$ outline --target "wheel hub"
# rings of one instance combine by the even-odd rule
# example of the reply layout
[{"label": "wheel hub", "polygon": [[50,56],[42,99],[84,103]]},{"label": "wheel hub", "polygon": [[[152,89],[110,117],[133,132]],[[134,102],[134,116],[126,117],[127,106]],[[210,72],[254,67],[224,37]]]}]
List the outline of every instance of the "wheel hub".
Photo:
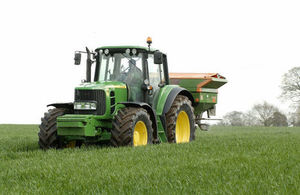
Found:
[{"label": "wheel hub", "polygon": [[147,129],[145,123],[142,121],[138,121],[135,126],[134,128],[133,139],[133,145],[135,146],[146,145],[147,143],[147,138],[148,140],[147,133]]},{"label": "wheel hub", "polygon": [[186,112],[184,111],[180,111],[177,117],[176,124],[175,135],[176,133],[176,143],[180,143],[189,142],[190,136],[190,125],[189,118]]}]

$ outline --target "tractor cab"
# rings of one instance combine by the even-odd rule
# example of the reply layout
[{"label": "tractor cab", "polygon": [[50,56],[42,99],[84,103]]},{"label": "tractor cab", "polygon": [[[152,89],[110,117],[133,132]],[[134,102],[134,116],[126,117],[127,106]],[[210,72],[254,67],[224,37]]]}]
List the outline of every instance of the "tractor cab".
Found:
[{"label": "tractor cab", "polygon": [[125,83],[128,93],[128,102],[145,102],[152,105],[154,100],[158,93],[160,88],[169,83],[166,55],[157,50],[145,47],[135,46],[105,46],[96,49],[95,52],[90,52],[87,48],[85,52],[75,52],[75,64],[80,64],[81,53],[87,53],[87,79],[83,82],[87,83],[91,82],[91,70],[94,69],[94,76],[93,81],[96,83],[104,83],[108,84],[111,82],[120,82]]}]

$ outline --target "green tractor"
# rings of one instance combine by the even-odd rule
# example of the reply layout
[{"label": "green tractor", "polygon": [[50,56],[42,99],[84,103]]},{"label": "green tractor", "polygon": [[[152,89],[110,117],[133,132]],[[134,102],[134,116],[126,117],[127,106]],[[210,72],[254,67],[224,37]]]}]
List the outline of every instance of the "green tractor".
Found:
[{"label": "green tractor", "polygon": [[[195,128],[197,123],[203,130],[203,113],[207,112],[208,117],[215,114],[215,106],[217,102],[217,89],[228,81],[218,74],[176,73],[168,73],[167,55],[150,47],[152,40],[147,38],[148,47],[132,46],[109,46],[97,48],[93,53],[87,47],[85,51],[75,51],[75,65],[80,65],[82,53],[86,54],[86,78],[75,90],[75,101],[68,103],[56,103],[48,105],[52,107],[41,120],[39,135],[39,146],[43,149],[72,147],[79,146],[84,143],[109,143],[115,146],[137,146],[163,142],[178,143],[190,142],[195,139]],[[92,71],[94,76],[92,81]]]}]

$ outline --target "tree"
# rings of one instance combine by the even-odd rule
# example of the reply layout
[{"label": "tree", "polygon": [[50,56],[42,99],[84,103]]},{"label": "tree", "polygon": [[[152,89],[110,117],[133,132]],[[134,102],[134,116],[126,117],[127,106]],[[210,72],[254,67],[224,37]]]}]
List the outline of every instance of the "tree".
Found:
[{"label": "tree", "polygon": [[[255,104],[251,110],[244,113],[243,112],[233,111],[228,113],[224,115],[223,120],[217,125],[238,126],[288,126],[288,120],[286,115],[279,111],[279,109],[275,106],[271,104],[270,104],[265,101],[261,104]],[[295,116],[294,118],[288,117],[290,118],[288,119],[293,121],[290,123],[296,124]]]},{"label": "tree", "polygon": [[273,113],[272,122],[272,126],[288,126],[288,121],[286,115],[285,115],[282,113],[278,111]]},{"label": "tree", "polygon": [[267,126],[271,126],[273,121],[273,116],[275,112],[279,112],[279,109],[276,107],[270,104],[265,101],[265,102],[261,103],[263,104],[258,104],[254,105],[252,109],[254,113],[258,119],[261,123],[262,125]]},{"label": "tree", "polygon": [[281,98],[285,101],[291,101],[294,103],[300,103],[300,67],[295,67],[291,69],[286,73],[283,76],[282,82],[280,87],[281,87],[282,92],[281,94]]},{"label": "tree", "polygon": [[258,126],[260,125],[260,121],[258,119],[255,115],[255,113],[251,110],[252,111],[247,111],[247,112],[243,114],[243,122],[245,126]]},{"label": "tree", "polygon": [[243,123],[243,113],[241,112],[235,111],[231,111],[233,112],[230,112],[225,115],[224,114],[223,121],[222,120],[221,125],[237,126],[241,126],[245,125]]},{"label": "tree", "polygon": [[288,123],[293,126],[300,126],[300,106],[298,106],[295,110],[295,111],[289,113],[288,118]]},{"label": "tree", "polygon": [[289,123],[294,126],[300,126],[300,67],[295,67],[291,69],[286,73],[283,76],[282,82],[280,87],[281,87],[282,92],[280,98],[284,101],[290,101],[291,105],[291,107],[294,111],[293,112],[289,114]]}]

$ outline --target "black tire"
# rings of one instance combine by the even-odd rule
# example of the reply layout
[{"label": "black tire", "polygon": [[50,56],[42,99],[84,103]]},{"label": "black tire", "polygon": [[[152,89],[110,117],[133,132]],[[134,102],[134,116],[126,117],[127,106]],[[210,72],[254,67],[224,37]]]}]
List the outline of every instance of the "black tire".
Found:
[{"label": "black tire", "polygon": [[153,138],[153,134],[152,123],[150,119],[150,117],[146,110],[142,108],[138,108],[126,107],[127,108],[120,109],[114,119],[112,123],[111,138],[111,144],[116,147],[125,146],[134,146],[134,130],[136,126],[136,125],[139,121],[143,122],[146,128],[147,134],[147,143],[145,144],[152,144]]},{"label": "black tire", "polygon": [[38,134],[39,138],[39,142],[38,142],[41,149],[60,148],[64,147],[63,146],[62,142],[59,139],[57,135],[57,131],[56,120],[58,116],[61,116],[70,112],[68,109],[62,108],[53,108],[55,109],[51,109],[46,113],[45,113],[43,118],[41,118],[41,125],[39,126],[40,130]]},{"label": "black tire", "polygon": [[166,114],[166,120],[167,130],[166,130],[168,142],[173,143],[179,143],[176,139],[176,124],[178,116],[181,111],[183,111],[187,114],[190,128],[190,132],[189,139],[185,141],[187,142],[192,141],[195,139],[195,122],[194,109],[192,106],[191,102],[187,97],[182,95],[178,95],[175,99],[170,109]]}]

